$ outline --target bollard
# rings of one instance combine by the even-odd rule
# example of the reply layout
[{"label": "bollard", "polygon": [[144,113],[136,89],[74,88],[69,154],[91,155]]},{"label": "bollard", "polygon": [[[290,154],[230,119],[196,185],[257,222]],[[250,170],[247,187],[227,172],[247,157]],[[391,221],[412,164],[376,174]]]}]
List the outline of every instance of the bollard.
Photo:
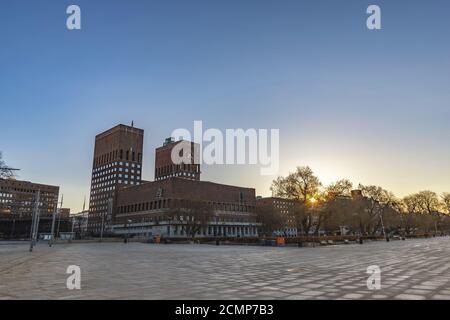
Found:
[{"label": "bollard", "polygon": [[216,246],[219,246],[220,245],[220,241],[218,240],[216,240]]},{"label": "bollard", "polygon": [[363,244],[363,239],[361,238],[359,238],[359,244]]},{"label": "bollard", "polygon": [[386,237],[386,242],[389,242],[390,240],[390,239],[387,235]]},{"label": "bollard", "polygon": [[303,247],[303,243],[302,242],[298,242],[298,247]]}]

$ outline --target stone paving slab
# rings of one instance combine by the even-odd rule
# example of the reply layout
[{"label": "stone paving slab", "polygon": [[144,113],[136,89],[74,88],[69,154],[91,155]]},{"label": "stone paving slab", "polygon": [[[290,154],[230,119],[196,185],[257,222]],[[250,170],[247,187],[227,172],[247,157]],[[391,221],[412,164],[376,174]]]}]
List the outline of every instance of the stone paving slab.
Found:
[{"label": "stone paving slab", "polygon": [[[415,300],[430,299],[450,299],[450,238],[440,238],[368,243],[310,248],[242,246],[185,245],[162,245],[134,243],[110,243],[58,244],[50,248],[44,244],[39,244],[31,254],[26,244],[16,243],[0,245],[0,299],[411,299]],[[68,290],[66,286],[66,270],[69,265],[78,265],[81,269],[81,290]],[[381,268],[381,290],[371,290],[367,288],[367,266],[376,265]]]}]

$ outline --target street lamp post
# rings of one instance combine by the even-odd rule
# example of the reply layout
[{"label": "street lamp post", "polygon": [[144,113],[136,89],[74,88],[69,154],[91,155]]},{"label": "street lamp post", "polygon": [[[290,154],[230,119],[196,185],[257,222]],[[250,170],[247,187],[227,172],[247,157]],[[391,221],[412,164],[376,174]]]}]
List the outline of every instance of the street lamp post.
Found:
[{"label": "street lamp post", "polygon": [[32,217],[32,221],[30,237],[30,246],[29,251],[32,252],[33,248],[36,243],[37,235],[38,235],[39,219],[39,210],[40,194],[40,190],[38,190],[37,195],[35,200],[35,204]]},{"label": "street lamp post", "polygon": [[128,243],[128,224],[132,222],[132,220],[128,219],[127,219],[125,223],[125,234],[124,243]]},{"label": "street lamp post", "polygon": [[383,234],[387,242],[388,240],[389,242],[389,236],[386,235],[385,227],[384,224],[383,219],[383,215],[381,211],[380,214],[380,220]]},{"label": "street lamp post", "polygon": [[71,229],[70,242],[71,242],[74,232],[74,219],[72,216],[72,225]]},{"label": "street lamp post", "polygon": [[52,245],[52,244],[54,236],[54,231],[56,215],[58,210],[57,205],[58,204],[56,204],[53,214],[52,219],[51,232],[51,236],[49,241],[48,243],[50,248]]},{"label": "street lamp post", "polygon": [[60,236],[59,235],[60,226],[61,218],[61,214],[63,203],[63,194],[62,196],[60,206],[60,210],[58,212],[58,224],[57,228],[56,237]]},{"label": "street lamp post", "polygon": [[[54,234],[55,222],[57,214],[59,217],[60,213],[60,209],[58,209],[58,197],[56,200],[56,204],[54,210],[52,218],[51,233],[51,237],[49,242],[49,246],[50,248],[55,237],[57,236]],[[60,208],[62,208],[63,201],[63,197],[62,195],[60,206],[61,204]],[[58,227],[57,234],[59,231],[59,224]]]},{"label": "street lamp post", "polygon": [[406,238],[406,224],[405,220],[403,216],[403,213],[400,213],[401,220],[402,230],[402,240],[405,240]]},{"label": "street lamp post", "polygon": [[13,214],[13,222],[11,230],[10,239],[13,239],[15,231],[16,218],[16,214],[15,212],[11,213]]},{"label": "street lamp post", "polygon": [[169,216],[167,217],[168,221],[168,238],[172,237],[171,236],[171,229],[172,221],[175,219],[171,216]]},{"label": "street lamp post", "polygon": [[[316,209],[317,201],[319,201],[315,198],[313,197],[309,199],[309,201],[311,206],[311,210],[315,211]],[[316,227],[316,230],[314,230],[313,237],[313,246],[314,248],[316,244],[316,240],[314,235],[317,231],[317,242],[320,242],[320,237],[319,228]]]},{"label": "street lamp post", "polygon": [[103,239],[104,223],[104,218],[105,214],[103,213],[102,212],[101,229],[100,237],[100,241],[101,243]]}]

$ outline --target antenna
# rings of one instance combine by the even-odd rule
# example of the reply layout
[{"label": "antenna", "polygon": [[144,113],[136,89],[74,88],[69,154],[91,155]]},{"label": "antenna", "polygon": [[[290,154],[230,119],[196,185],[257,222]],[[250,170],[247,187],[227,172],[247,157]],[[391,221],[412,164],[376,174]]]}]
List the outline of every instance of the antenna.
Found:
[{"label": "antenna", "polygon": [[16,178],[16,174],[15,176],[14,171],[20,171],[20,169],[13,168],[6,166],[2,167],[1,165],[0,167],[0,178],[7,178],[14,179]]},{"label": "antenna", "polygon": [[16,171],[20,171],[20,169],[13,168],[9,167],[0,167],[0,170],[5,170]]},{"label": "antenna", "polygon": [[[5,164],[4,161],[1,160],[2,158],[2,152],[0,151],[0,173],[4,173],[8,174],[8,171],[11,175],[12,173],[12,171],[19,171],[20,169],[10,167]],[[3,176],[3,174],[0,175],[1,176]]]}]

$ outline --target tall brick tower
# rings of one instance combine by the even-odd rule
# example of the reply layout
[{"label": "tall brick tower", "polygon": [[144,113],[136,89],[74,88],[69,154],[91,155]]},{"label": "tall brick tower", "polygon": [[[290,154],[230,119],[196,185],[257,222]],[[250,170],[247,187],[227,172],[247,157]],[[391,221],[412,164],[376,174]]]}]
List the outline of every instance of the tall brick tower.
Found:
[{"label": "tall brick tower", "polygon": [[[192,142],[183,141],[183,140],[175,142],[172,138],[167,138],[162,146],[156,149],[155,158],[155,181],[163,180],[172,177],[178,177],[193,180],[200,180],[200,164],[195,164],[195,159],[198,159],[199,145]],[[186,143],[190,144],[190,150],[188,156],[189,160],[180,164],[175,164],[172,160],[172,150],[181,143]]]},{"label": "tall brick tower", "polygon": [[114,217],[112,215],[115,200],[115,196],[117,188],[122,185],[138,185],[141,183],[142,167],[143,143],[144,130],[129,126],[120,124],[110,129],[97,135],[95,139],[95,143],[91,184],[88,226],[88,230],[97,235],[101,233],[103,224],[103,231],[108,232]]}]

